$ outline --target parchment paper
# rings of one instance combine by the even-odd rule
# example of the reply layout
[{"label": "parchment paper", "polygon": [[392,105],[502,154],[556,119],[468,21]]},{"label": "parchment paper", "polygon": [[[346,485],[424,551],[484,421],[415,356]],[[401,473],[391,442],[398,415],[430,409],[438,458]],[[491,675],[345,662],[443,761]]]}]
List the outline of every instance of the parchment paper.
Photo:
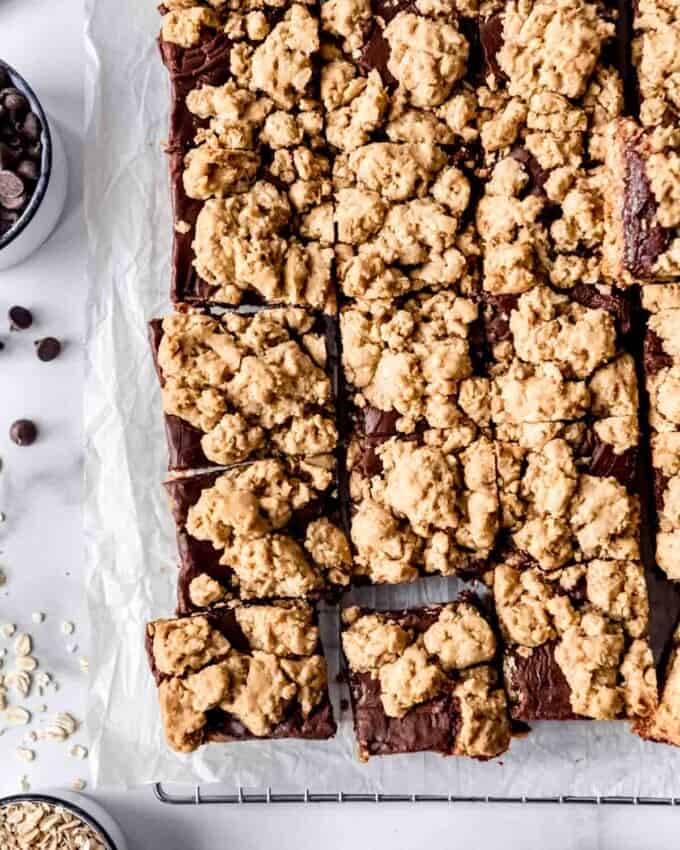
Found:
[{"label": "parchment paper", "polygon": [[[86,401],[86,554],[89,570],[88,595],[93,628],[92,677],[88,712],[94,780],[101,785],[130,785],[158,780],[193,783],[220,782],[253,790],[332,792],[443,793],[458,795],[615,795],[680,796],[680,751],[641,742],[621,723],[580,722],[536,725],[530,737],[514,741],[510,752],[496,762],[484,763],[425,754],[374,759],[366,766],[356,761],[349,712],[339,713],[340,686],[332,682],[332,699],[341,722],[338,737],[331,742],[253,742],[210,746],[190,755],[175,755],[164,745],[155,690],[143,649],[143,625],[151,618],[170,615],[175,605],[176,556],[173,526],[161,486],[166,460],[159,393],[146,336],[146,320],[169,310],[170,202],[165,158],[160,148],[166,129],[169,96],[167,79],[154,43],[160,21],[152,0],[88,0],[86,7],[87,67],[86,218],[89,236]],[[364,592],[361,601],[400,605],[451,598],[455,584],[434,578],[415,587]],[[322,613],[332,681],[337,671],[337,615],[332,610]]]}]

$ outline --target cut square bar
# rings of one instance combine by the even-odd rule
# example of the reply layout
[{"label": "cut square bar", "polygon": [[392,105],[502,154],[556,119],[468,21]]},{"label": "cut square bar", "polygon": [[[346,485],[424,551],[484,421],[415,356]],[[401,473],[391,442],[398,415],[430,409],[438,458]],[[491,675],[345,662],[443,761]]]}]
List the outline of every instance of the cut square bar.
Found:
[{"label": "cut square bar", "polygon": [[326,663],[322,653],[314,608],[304,603],[280,602],[269,605],[230,604],[219,611],[183,618],[153,621],[147,625],[146,644],[150,666],[157,685],[160,708],[166,739],[171,748],[180,752],[191,752],[206,743],[280,738],[327,739],[335,735],[336,727],[328,695]]},{"label": "cut square bar", "polygon": [[367,760],[370,756],[426,751],[449,755],[463,755],[484,760],[497,757],[509,748],[511,735],[506,699],[496,670],[497,641],[487,616],[471,594],[455,602],[396,611],[378,611],[348,607],[342,613],[342,643],[347,667],[355,731],[361,760]]},{"label": "cut square bar", "polygon": [[228,469],[170,480],[165,485],[177,527],[180,564],[178,587],[179,611],[184,613],[218,605],[233,597],[251,599],[319,597],[333,593],[349,583],[351,567],[349,544],[342,528],[336,495],[336,469],[334,457],[328,455],[304,460],[268,459]]},{"label": "cut square bar", "polygon": [[214,465],[228,465],[271,454],[305,456],[334,451],[337,441],[335,400],[338,364],[336,324],[327,316],[317,316],[296,308],[280,308],[245,314],[183,310],[150,322],[150,339],[160,382],[171,471],[193,469]]}]

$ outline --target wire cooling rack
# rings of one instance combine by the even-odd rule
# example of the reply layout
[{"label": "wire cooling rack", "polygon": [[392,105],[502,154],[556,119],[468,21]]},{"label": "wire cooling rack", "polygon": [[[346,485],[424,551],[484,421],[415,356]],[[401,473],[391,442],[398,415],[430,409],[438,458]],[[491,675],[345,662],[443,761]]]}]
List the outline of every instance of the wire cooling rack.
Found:
[{"label": "wire cooling rack", "polygon": [[237,805],[337,803],[431,803],[463,804],[476,803],[496,804],[587,805],[620,806],[680,806],[680,797],[604,796],[530,796],[510,797],[407,794],[353,793],[349,792],[315,793],[307,789],[298,793],[277,793],[269,788],[261,792],[246,792],[241,786],[233,794],[218,794],[204,793],[200,786],[195,786],[192,791],[182,794],[174,794],[167,791],[162,783],[154,783],[153,788],[156,798],[163,804],[181,806],[204,805]]}]

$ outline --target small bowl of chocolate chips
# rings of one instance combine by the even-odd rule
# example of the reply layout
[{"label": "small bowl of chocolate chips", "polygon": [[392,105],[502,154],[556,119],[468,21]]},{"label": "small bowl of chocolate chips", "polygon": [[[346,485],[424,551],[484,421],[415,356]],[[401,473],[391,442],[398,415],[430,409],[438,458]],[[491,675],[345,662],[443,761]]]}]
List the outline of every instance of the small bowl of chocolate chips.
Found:
[{"label": "small bowl of chocolate chips", "polygon": [[0,269],[5,269],[25,259],[43,243],[55,227],[65,202],[67,179],[67,165],[63,147],[59,136],[30,86],[13,68],[0,60]]}]

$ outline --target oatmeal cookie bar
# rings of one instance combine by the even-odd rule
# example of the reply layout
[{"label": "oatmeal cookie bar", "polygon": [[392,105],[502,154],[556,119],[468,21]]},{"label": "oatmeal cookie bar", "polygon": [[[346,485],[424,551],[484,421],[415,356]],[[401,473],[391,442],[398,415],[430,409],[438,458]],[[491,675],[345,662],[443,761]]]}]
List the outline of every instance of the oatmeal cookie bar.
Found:
[{"label": "oatmeal cookie bar", "polygon": [[526,566],[521,557],[511,556],[499,562],[494,571],[494,597],[498,619],[505,644],[503,668],[512,717],[517,720],[562,720],[578,718],[611,719],[622,717],[638,720],[652,716],[657,704],[656,668],[647,635],[649,610],[644,570],[635,559],[605,557],[552,570]]},{"label": "oatmeal cookie bar", "polygon": [[326,739],[335,735],[336,727],[328,695],[326,663],[322,653],[314,608],[302,602],[278,602],[270,604],[231,604],[215,612],[175,619],[157,620],[147,625],[146,646],[151,669],[158,688],[159,705],[167,744],[178,752],[191,752],[206,743],[279,738]]},{"label": "oatmeal cookie bar", "polygon": [[411,752],[432,751],[445,755],[461,755],[483,760],[494,758],[506,751],[510,745],[511,733],[506,700],[496,668],[497,642],[494,632],[480,606],[470,597],[450,603],[397,611],[376,611],[349,607],[342,612],[342,642],[348,673],[355,732],[361,761],[372,756]]},{"label": "oatmeal cookie bar", "polygon": [[175,223],[173,298],[178,301],[211,301],[233,306],[243,303],[286,303],[334,312],[335,293],[331,275],[333,233],[330,161],[324,149],[323,122],[318,83],[319,20],[317,7],[300,4],[231,3],[219,7],[217,37],[184,51],[168,33],[168,16],[180,20],[199,11],[215,16],[214,10],[201,6],[172,10],[164,19],[160,48],[173,85],[169,151]]},{"label": "oatmeal cookie bar", "polygon": [[374,433],[367,435],[355,434],[348,448],[351,536],[354,552],[353,577],[359,583],[398,583],[415,581],[422,575],[476,575],[483,571],[496,538],[499,522],[494,447],[488,436],[469,419],[462,418],[457,426],[448,430],[427,429],[412,435],[387,436]]},{"label": "oatmeal cookie bar", "polygon": [[602,274],[603,212],[608,179],[604,168],[606,124],[623,112],[623,62],[617,49],[615,4],[592,3],[585,0],[493,0],[483,3],[480,15],[480,39],[484,55],[485,80],[476,90],[483,163],[482,176],[489,178],[477,211],[477,224],[484,251],[483,289],[495,295],[527,291],[537,278],[566,290],[578,283],[598,284]]},{"label": "oatmeal cookie bar", "polygon": [[634,20],[633,61],[636,70],[640,102],[640,119],[642,124],[649,127],[660,126],[677,126],[680,119],[680,5],[674,0],[636,0],[633,4],[635,15]]},{"label": "oatmeal cookie bar", "polygon": [[489,381],[485,376],[482,330],[477,301],[442,290],[434,295],[421,293],[395,302],[383,300],[351,302],[340,311],[343,375],[350,404],[351,430],[367,436],[411,433],[424,427],[443,429],[455,428],[467,417],[481,427],[488,427],[490,410]]},{"label": "oatmeal cookie bar", "polygon": [[321,6],[322,34],[321,96],[325,112],[325,134],[333,153],[334,218],[337,238],[336,263],[340,292],[350,299],[391,300],[422,289],[453,289],[464,295],[474,289],[478,251],[471,224],[471,169],[475,161],[475,120],[473,91],[466,80],[470,77],[473,5],[467,1],[435,5],[427,0],[391,3],[366,0],[327,0]]},{"label": "oatmeal cookie bar", "polygon": [[175,479],[165,484],[176,524],[180,563],[178,586],[179,612],[184,613],[221,605],[228,599],[313,598],[332,594],[349,583],[351,567],[350,547],[342,527],[335,495],[335,459],[327,455],[300,461],[267,459],[226,470]]},{"label": "oatmeal cookie bar", "polygon": [[606,208],[605,270],[611,280],[649,283],[671,280],[680,276],[680,129],[674,126],[649,129],[642,128],[629,118],[616,123],[612,131],[607,160],[612,189],[608,194]]},{"label": "oatmeal cookie bar", "polygon": [[657,526],[656,543],[656,559],[658,565],[670,579],[680,580],[680,284],[669,284],[643,287],[642,302],[648,314],[644,351],[644,366],[649,405],[649,419]]},{"label": "oatmeal cookie bar", "polygon": [[306,456],[334,451],[337,441],[335,402],[338,364],[336,330],[330,317],[316,316],[297,308],[266,309],[254,314],[223,313],[184,309],[150,323],[150,339],[160,382],[171,470],[194,469],[212,465],[228,465],[271,454]]}]

